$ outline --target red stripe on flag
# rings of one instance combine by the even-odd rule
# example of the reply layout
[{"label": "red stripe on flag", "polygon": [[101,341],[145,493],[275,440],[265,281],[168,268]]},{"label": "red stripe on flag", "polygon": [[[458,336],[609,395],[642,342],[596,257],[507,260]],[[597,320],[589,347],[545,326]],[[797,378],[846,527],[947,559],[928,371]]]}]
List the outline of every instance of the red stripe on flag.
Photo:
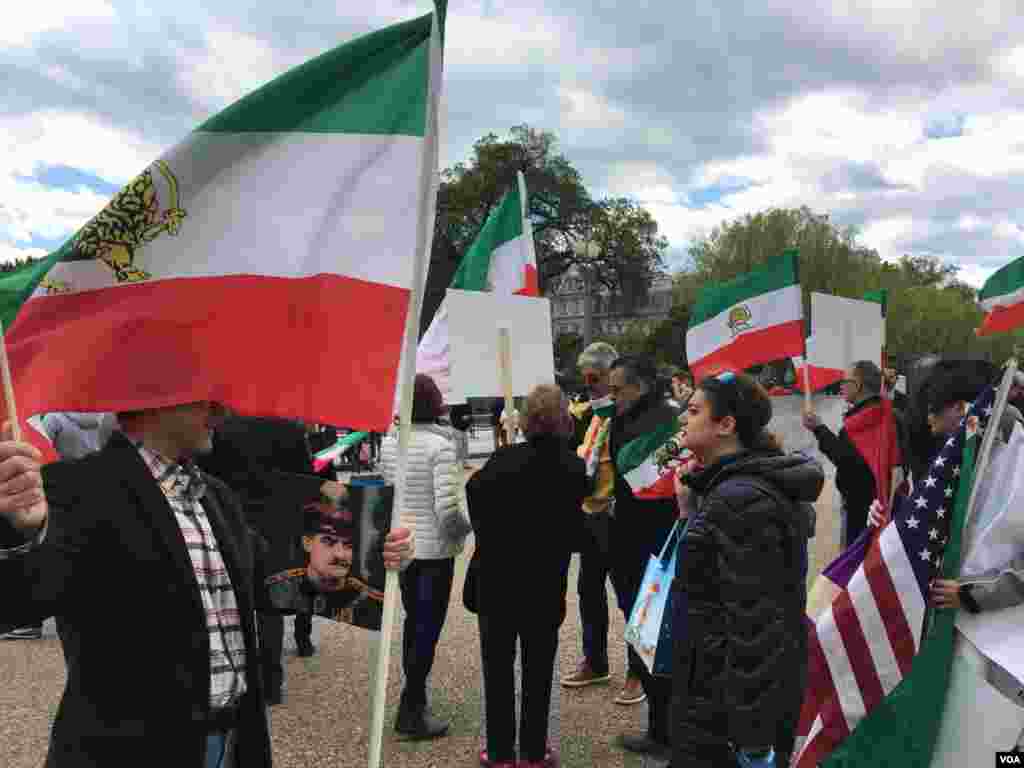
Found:
[{"label": "red stripe on flag", "polygon": [[836,624],[845,649],[848,662],[853,672],[865,706],[865,712],[869,713],[881,702],[885,695],[872,655],[848,590],[844,590],[832,604],[832,608]]},{"label": "red stripe on flag", "polygon": [[903,677],[909,674],[915,653],[914,635],[899,600],[895,586],[881,553],[880,535],[876,537],[868,548],[863,566],[864,572],[887,633],[889,641]]},{"label": "red stripe on flag", "polygon": [[366,430],[386,431],[392,421],[394,396],[409,290],[335,275],[293,279],[258,276],[171,279],[37,299],[27,302],[6,334],[19,411],[26,416],[47,411],[115,411],[138,410],[206,400],[225,402],[244,415],[281,416]]},{"label": "red stripe on flag", "polygon": [[803,320],[799,319],[774,325],[766,329],[744,333],[729,343],[691,364],[691,368],[697,380],[726,370],[738,372],[758,363],[788,357],[804,355],[804,327]]},{"label": "red stripe on flag", "polygon": [[813,741],[805,745],[795,768],[814,768],[839,744],[849,735],[845,718],[841,710],[835,686],[816,628],[812,624],[808,636],[808,684],[798,732],[801,736],[806,736],[819,716],[822,721],[822,728]]},{"label": "red stripe on flag", "polygon": [[515,292],[515,295],[534,297],[540,297],[538,269],[533,265],[527,263],[524,267],[524,287]]},{"label": "red stripe on flag", "polygon": [[997,307],[984,316],[981,326],[974,332],[979,336],[987,336],[995,333],[1008,332],[1024,325],[1024,301],[1008,307]]}]

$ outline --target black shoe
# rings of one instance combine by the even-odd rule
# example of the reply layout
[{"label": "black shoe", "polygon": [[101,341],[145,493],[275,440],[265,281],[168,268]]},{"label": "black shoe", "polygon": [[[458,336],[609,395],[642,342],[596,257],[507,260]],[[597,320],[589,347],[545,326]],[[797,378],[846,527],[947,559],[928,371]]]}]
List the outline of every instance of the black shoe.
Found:
[{"label": "black shoe", "polygon": [[316,648],[309,639],[306,639],[301,641],[297,641],[297,656],[306,658],[314,656],[316,652]]},{"label": "black shoe", "polygon": [[283,695],[281,690],[277,689],[276,691],[269,692],[265,697],[266,706],[271,707],[283,704]]},{"label": "black shoe", "polygon": [[642,734],[623,734],[619,736],[618,744],[628,751],[640,754],[649,755],[663,759],[668,759],[672,756],[670,744],[653,739],[647,732]]},{"label": "black shoe", "polygon": [[395,728],[396,732],[415,740],[425,740],[434,739],[445,736],[449,729],[449,724],[431,715],[427,709],[416,711],[400,709],[396,721]]}]

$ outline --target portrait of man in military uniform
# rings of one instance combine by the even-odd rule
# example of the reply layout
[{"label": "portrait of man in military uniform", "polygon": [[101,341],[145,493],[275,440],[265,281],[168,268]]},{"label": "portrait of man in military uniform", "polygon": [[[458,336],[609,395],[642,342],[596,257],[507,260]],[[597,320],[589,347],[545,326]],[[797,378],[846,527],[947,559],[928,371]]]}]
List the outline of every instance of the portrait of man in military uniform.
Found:
[{"label": "portrait of man in military uniform", "polygon": [[[319,502],[306,507],[303,514],[302,554],[304,558],[303,566],[270,576],[267,580],[271,603],[282,612],[305,612],[372,630],[380,630],[383,606],[383,562],[380,549],[388,528],[379,528],[374,519],[390,512],[390,503],[382,510],[380,494],[357,489],[336,503]],[[385,502],[393,498],[389,487]]]}]

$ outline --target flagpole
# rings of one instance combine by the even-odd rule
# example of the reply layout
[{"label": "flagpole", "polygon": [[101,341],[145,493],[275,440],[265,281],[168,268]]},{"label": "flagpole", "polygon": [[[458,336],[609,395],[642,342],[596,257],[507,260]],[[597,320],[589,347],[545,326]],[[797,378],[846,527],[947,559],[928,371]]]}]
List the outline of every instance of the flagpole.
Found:
[{"label": "flagpole", "polygon": [[535,247],[532,225],[529,215],[528,199],[524,173],[521,171],[517,171],[517,179],[520,202],[525,244],[527,252],[528,263],[537,266]]},{"label": "flagpole", "polygon": [[[435,7],[430,40],[430,67],[427,86],[427,109],[421,171],[419,182],[420,193],[417,241],[398,384],[401,392],[394,500],[391,521],[391,530],[400,527],[407,489],[408,452],[411,433],[411,417],[417,353],[419,323],[433,234],[437,187],[438,140],[437,105],[441,85],[442,59],[439,15]],[[387,570],[382,616],[376,657],[369,740],[368,768],[379,768],[382,760],[382,741],[392,639],[397,610],[399,583],[397,571]]]},{"label": "flagpole", "polygon": [[1013,382],[1014,376],[1018,369],[1017,359],[1011,358],[1007,365],[993,405],[993,411],[988,423],[976,461],[972,489],[964,516],[961,552],[965,555],[969,550],[971,529],[970,525],[977,502],[978,490],[981,484],[981,476],[987,468],[992,448],[1000,428],[1000,423],[1008,402],[1009,392]]},{"label": "flagpole", "polygon": [[2,368],[2,377],[7,417],[11,424],[12,436],[15,441],[22,441],[21,425],[18,417],[12,377],[2,322],[0,322],[0,368]]}]

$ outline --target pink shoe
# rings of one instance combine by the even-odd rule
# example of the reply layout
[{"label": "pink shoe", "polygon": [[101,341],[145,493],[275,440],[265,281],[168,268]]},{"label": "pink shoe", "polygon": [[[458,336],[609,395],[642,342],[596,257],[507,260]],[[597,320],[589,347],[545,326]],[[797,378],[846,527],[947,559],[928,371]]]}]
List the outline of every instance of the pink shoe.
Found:
[{"label": "pink shoe", "polygon": [[539,761],[520,761],[517,768],[558,768],[559,764],[558,760],[552,749],[548,747],[545,752],[543,760]]},{"label": "pink shoe", "polygon": [[482,749],[479,754],[480,764],[483,768],[517,768],[515,761],[507,761],[497,762],[490,760],[486,749]]}]

